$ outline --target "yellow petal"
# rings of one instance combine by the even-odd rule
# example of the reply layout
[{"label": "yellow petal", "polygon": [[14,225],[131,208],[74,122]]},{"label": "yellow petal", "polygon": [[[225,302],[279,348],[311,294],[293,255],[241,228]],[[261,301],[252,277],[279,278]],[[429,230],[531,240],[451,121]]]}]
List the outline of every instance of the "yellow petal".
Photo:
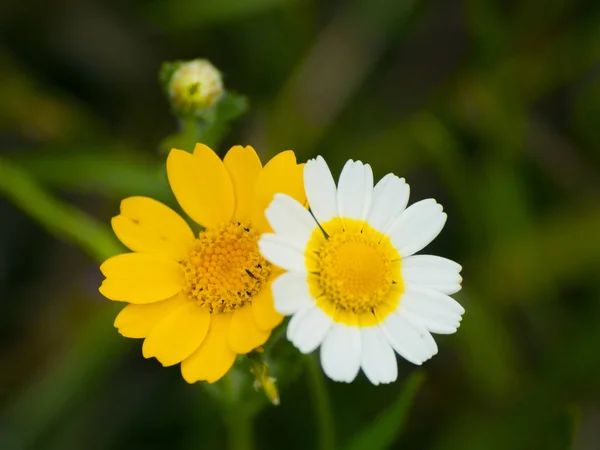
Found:
[{"label": "yellow petal", "polygon": [[154,302],[167,299],[179,293],[184,285],[184,271],[178,263],[159,256],[141,253],[126,253],[109,258],[99,268],[106,278],[98,290],[105,296],[111,300],[141,304]]},{"label": "yellow petal", "polygon": [[114,325],[118,330],[121,335],[131,338],[143,338],[147,336],[158,323],[187,300],[183,295],[178,295],[170,299],[148,304],[130,304],[124,307],[115,319]]},{"label": "yellow petal", "polygon": [[121,242],[134,252],[150,253],[155,254],[178,261],[184,258],[189,252],[190,246],[194,238],[193,232],[183,218],[169,207],[153,199],[146,197],[131,197],[121,201],[120,214],[112,219],[112,228]]},{"label": "yellow petal", "polygon": [[183,378],[189,383],[193,383],[197,381],[207,381],[210,383],[216,382],[226,374],[233,364],[237,354],[230,349],[227,340],[227,333],[232,315],[230,314],[214,314],[211,318],[210,328],[207,337],[198,349],[188,358],[181,363],[181,370]]},{"label": "yellow petal", "polygon": [[233,185],[235,197],[235,210],[233,216],[234,219],[240,221],[247,221],[251,220],[251,216],[253,203],[253,194],[255,185],[262,167],[260,160],[254,149],[250,146],[234,146],[229,150],[224,159],[223,162],[231,178]]},{"label": "yellow petal", "polygon": [[179,363],[192,354],[203,342],[210,326],[211,314],[205,309],[190,301],[186,301],[184,304],[174,310],[161,321],[150,333],[144,342],[142,350],[145,358],[156,357],[164,367]]},{"label": "yellow petal", "polygon": [[259,328],[266,331],[270,331],[281,323],[284,317],[284,316],[275,310],[273,297],[271,287],[273,281],[276,277],[271,277],[256,296],[252,300],[253,317]]},{"label": "yellow petal", "polygon": [[270,331],[265,331],[260,329],[253,316],[252,305],[248,304],[235,310],[230,324],[228,330],[228,340],[230,348],[235,352],[239,354],[245,354],[264,344],[270,335]]},{"label": "yellow petal", "polygon": [[303,182],[303,164],[296,164],[296,158],[293,151],[289,150],[277,155],[266,164],[259,174],[254,191],[254,205],[252,215],[252,222],[254,227],[261,232],[272,232],[264,213],[276,193],[284,193],[294,198],[302,204],[306,204],[306,197]]},{"label": "yellow petal", "polygon": [[206,228],[213,227],[232,219],[234,208],[234,196],[232,183],[222,162],[216,153],[203,144],[197,144],[193,155],[181,150],[172,149],[167,159],[167,174],[171,188],[177,200],[186,213],[195,221]]}]

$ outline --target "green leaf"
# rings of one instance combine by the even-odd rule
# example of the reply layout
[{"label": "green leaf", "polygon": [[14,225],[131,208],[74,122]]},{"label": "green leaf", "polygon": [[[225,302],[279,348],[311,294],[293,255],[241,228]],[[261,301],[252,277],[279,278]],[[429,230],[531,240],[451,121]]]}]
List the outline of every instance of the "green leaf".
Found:
[{"label": "green leaf", "polygon": [[249,106],[247,98],[245,96],[229,91],[222,98],[217,105],[217,118],[222,122],[227,122],[236,119],[247,112]]},{"label": "green leaf", "polygon": [[361,430],[344,448],[344,450],[384,450],[390,448],[397,438],[401,435],[415,397],[423,383],[425,378],[424,373],[420,372],[414,372],[407,380],[403,389],[394,404],[380,415],[369,425]]},{"label": "green leaf", "polygon": [[226,92],[214,107],[207,110],[199,117],[181,117],[180,127],[180,131],[167,137],[161,142],[160,147],[163,153],[167,154],[171,148],[177,148],[188,151],[192,151],[196,143],[200,142],[205,144],[214,149],[217,149],[222,140],[229,131],[231,122],[243,115],[248,109],[248,101],[246,97],[232,92]]},{"label": "green leaf", "polygon": [[169,90],[169,85],[172,77],[175,72],[180,68],[184,61],[168,61],[163,63],[159,71],[159,81],[164,92],[168,94]]},{"label": "green leaf", "polygon": [[230,123],[245,113],[248,109],[248,101],[246,97],[232,92],[226,92],[216,105],[212,114],[208,117],[204,126],[200,126],[198,135],[197,142],[202,142],[214,148],[219,144],[230,129]]}]

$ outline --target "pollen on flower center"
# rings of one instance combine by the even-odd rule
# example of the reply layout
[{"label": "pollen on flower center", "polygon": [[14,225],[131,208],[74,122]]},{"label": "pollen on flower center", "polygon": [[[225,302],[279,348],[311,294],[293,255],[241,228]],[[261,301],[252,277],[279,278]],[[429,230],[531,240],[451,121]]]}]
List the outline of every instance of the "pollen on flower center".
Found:
[{"label": "pollen on flower center", "polygon": [[202,231],[194,242],[190,255],[181,263],[184,268],[186,284],[184,290],[188,298],[211,312],[231,312],[249,302],[260,290],[271,272],[271,264],[259,253],[257,244],[260,234],[248,224],[232,222],[217,228]]},{"label": "pollen on flower center", "polygon": [[[335,316],[337,312],[350,312],[357,314],[369,313],[378,307],[389,302],[391,297],[397,297],[392,291],[399,292],[395,288],[401,287],[400,266],[400,256],[388,239],[366,224],[345,231],[341,230],[325,239],[318,237],[312,239],[312,249],[318,257],[316,272],[312,278],[311,289],[321,304],[327,304],[330,315]],[[319,229],[314,233],[320,233]]]}]

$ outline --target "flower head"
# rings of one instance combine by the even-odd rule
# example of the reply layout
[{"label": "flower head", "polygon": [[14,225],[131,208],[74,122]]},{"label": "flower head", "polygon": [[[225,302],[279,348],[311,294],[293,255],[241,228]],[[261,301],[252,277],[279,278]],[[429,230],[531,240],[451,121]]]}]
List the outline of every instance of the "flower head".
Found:
[{"label": "flower head", "polygon": [[368,164],[350,160],[343,168],[337,188],[324,158],[319,157],[306,163],[304,170],[304,182],[311,213],[289,196],[277,194],[265,213],[275,232],[263,235],[259,242],[261,253],[272,263],[288,271],[275,280],[272,286],[276,310],[292,317],[287,328],[287,337],[302,353],[309,353],[320,347],[321,364],[326,374],[335,381],[353,382],[361,368],[372,384],[387,383],[397,380],[397,367],[394,350],[410,362],[420,365],[438,352],[432,333],[451,334],[458,329],[464,308],[449,296],[461,289],[460,265],[448,259],[426,255],[413,255],[432,241],[445,225],[446,217],[441,206],[432,199],[420,201],[407,208],[409,188],[404,179],[389,173],[374,186],[372,170]]},{"label": "flower head", "polygon": [[165,366],[181,363],[182,376],[189,382],[201,380],[213,382],[221,378],[230,368],[238,354],[245,354],[265,343],[274,327],[280,323],[283,316],[274,310],[270,285],[279,271],[259,253],[257,243],[261,232],[272,231],[263,213],[275,193],[284,193],[304,204],[305,198],[302,180],[302,165],[297,165],[294,153],[290,151],[280,153],[263,167],[253,147],[236,146],[230,149],[223,161],[207,146],[198,143],[193,154],[173,149],[167,158],[167,174],[173,192],[182,209],[205,229],[196,236],[182,217],[165,205],[147,197],[131,197],[121,202],[121,213],[111,221],[116,235],[132,252],[112,257],[99,267],[106,278],[100,287],[100,292],[109,299],[129,303],[116,318],[115,325],[123,336],[134,338],[144,338],[143,353],[146,358],[155,357]]}]

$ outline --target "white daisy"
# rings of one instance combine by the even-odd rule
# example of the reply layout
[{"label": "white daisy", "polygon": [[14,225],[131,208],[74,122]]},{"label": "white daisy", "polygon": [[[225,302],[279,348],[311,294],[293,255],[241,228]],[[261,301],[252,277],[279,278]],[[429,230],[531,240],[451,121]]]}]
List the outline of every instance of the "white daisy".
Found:
[{"label": "white daisy", "polygon": [[292,316],[287,329],[287,338],[303,353],[309,353],[320,347],[321,364],[326,375],[335,381],[352,382],[361,368],[373,384],[394,382],[397,377],[397,365],[394,351],[412,363],[419,365],[437,353],[438,349],[431,333],[452,334],[459,326],[464,308],[449,296],[461,289],[461,265],[440,256],[414,255],[432,241],[444,227],[446,216],[441,207],[434,199],[423,200],[408,207],[409,188],[404,179],[389,173],[374,186],[371,166],[358,161],[348,161],[342,171],[337,188],[325,160],[321,156],[307,162],[304,171],[305,188],[311,212],[289,196],[278,193],[266,211],[266,216],[275,233],[263,234],[259,242],[260,251],[271,262],[287,271],[277,278],[272,285],[275,307],[280,313]]}]

